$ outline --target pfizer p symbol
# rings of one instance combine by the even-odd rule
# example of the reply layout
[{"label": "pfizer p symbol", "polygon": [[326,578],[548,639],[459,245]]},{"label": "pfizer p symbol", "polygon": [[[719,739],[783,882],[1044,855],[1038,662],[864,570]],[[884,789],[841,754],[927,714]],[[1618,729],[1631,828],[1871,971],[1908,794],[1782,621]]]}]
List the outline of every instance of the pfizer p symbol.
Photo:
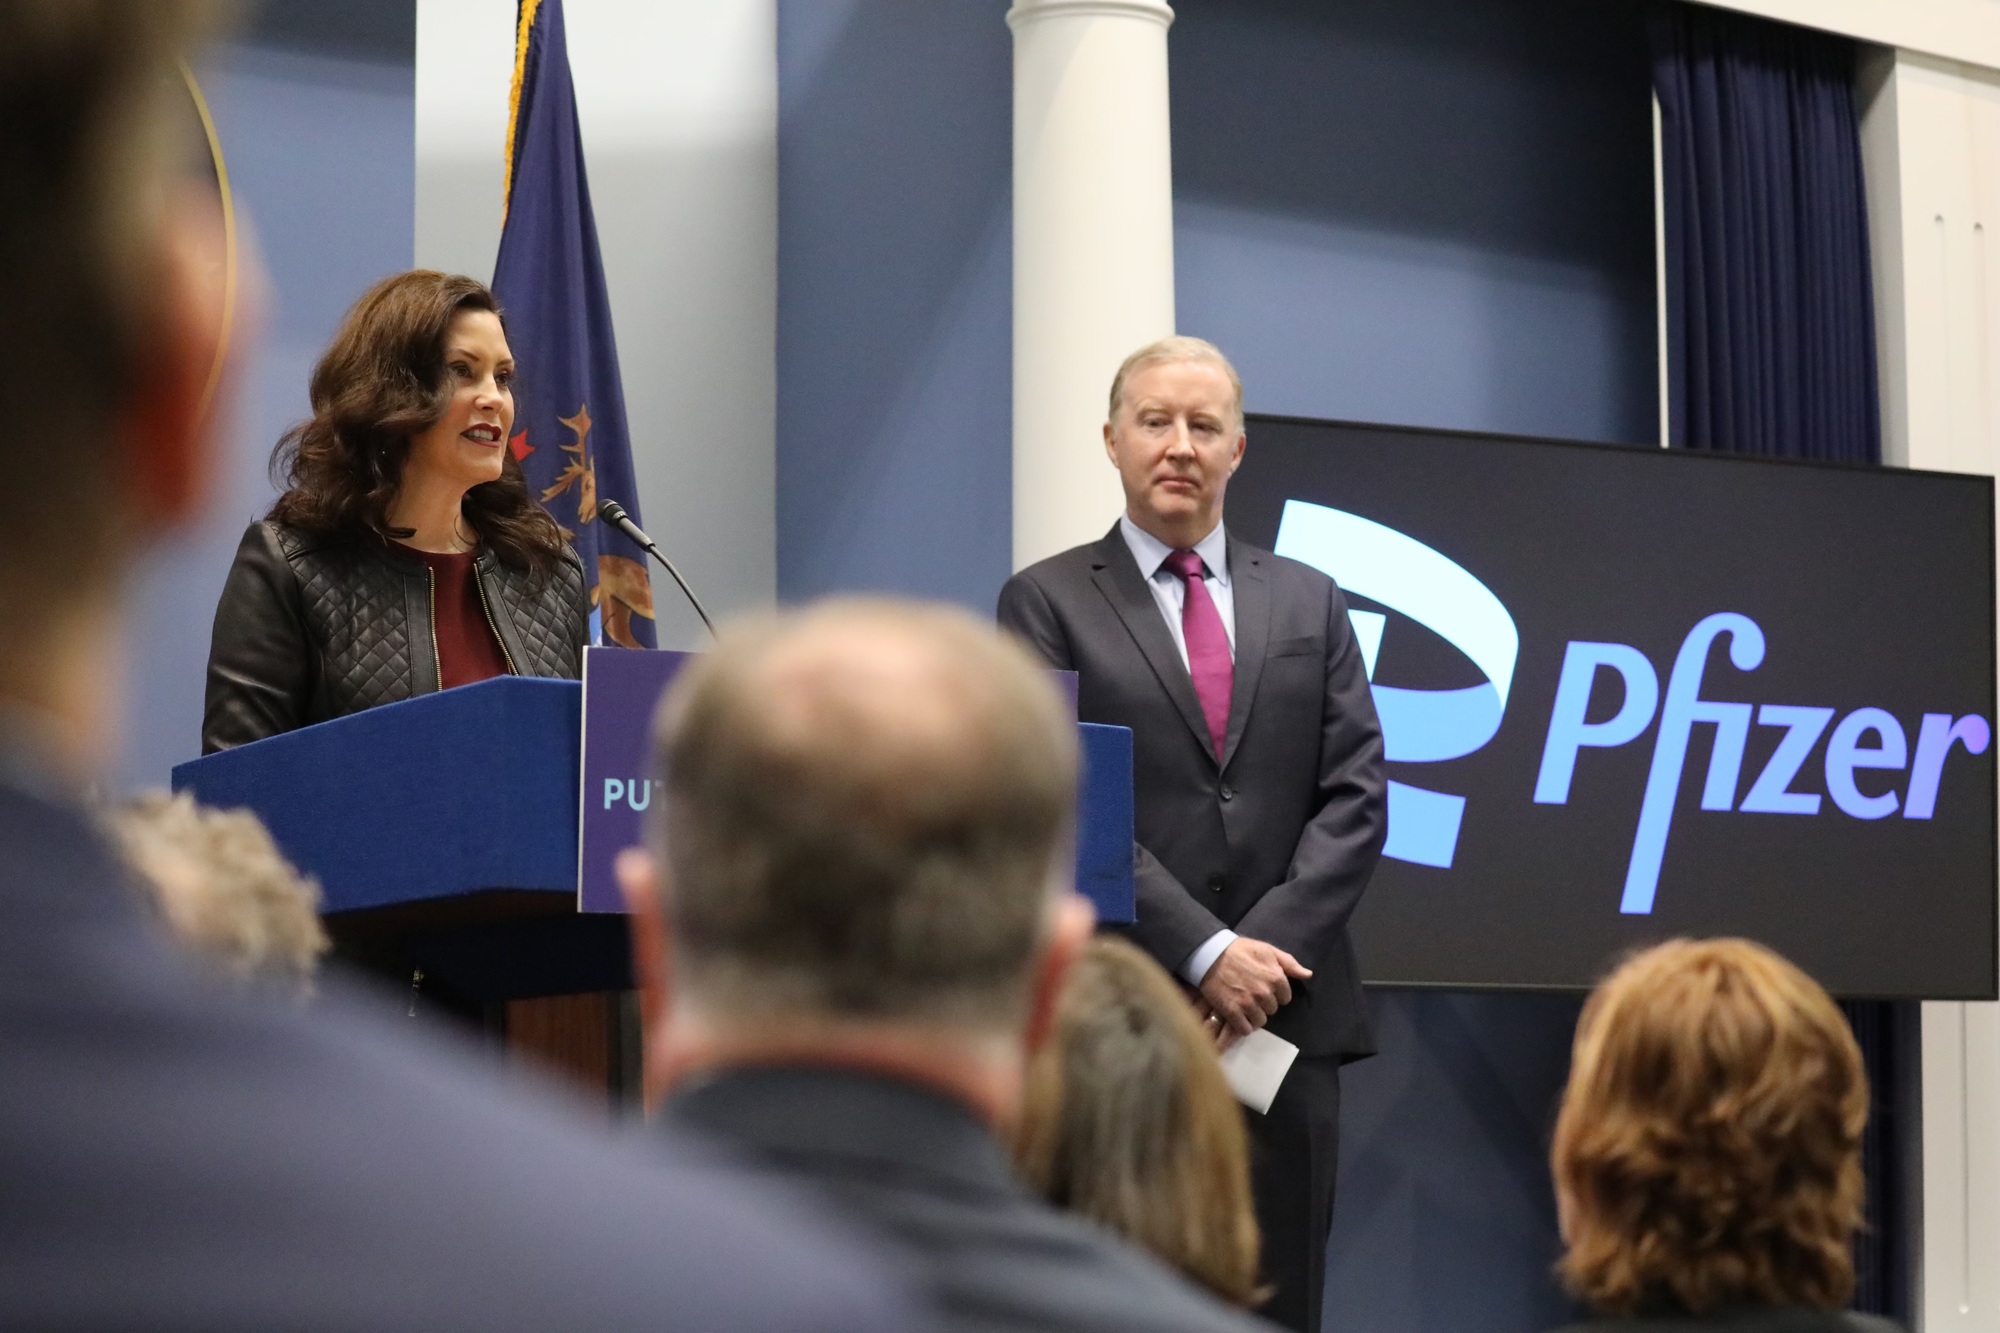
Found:
[{"label": "pfizer p symbol", "polygon": [[[1461,689],[1431,690],[1387,686],[1375,681],[1375,667],[1389,618],[1379,612],[1353,611],[1351,616],[1384,734],[1386,760],[1403,763],[1440,762],[1473,753],[1490,741],[1501,725],[1518,655],[1519,635],[1511,616],[1488,588],[1454,561],[1403,533],[1349,512],[1291,499],[1284,506],[1275,552],[1323,571],[1345,590],[1415,620],[1454,646],[1486,676],[1482,684]],[[1466,798],[1391,780],[1388,785],[1388,830],[1384,856],[1445,869],[1452,864]]]}]

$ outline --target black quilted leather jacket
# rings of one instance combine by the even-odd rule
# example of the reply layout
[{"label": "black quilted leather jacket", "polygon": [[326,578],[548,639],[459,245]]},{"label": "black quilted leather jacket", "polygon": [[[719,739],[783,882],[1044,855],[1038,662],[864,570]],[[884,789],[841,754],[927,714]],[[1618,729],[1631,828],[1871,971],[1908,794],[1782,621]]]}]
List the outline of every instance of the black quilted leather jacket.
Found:
[{"label": "black quilted leather jacket", "polygon": [[[251,524],[239,548],[216,612],[207,677],[202,747],[205,754],[439,689],[429,570],[420,560],[380,541],[315,538],[269,520]],[[568,549],[555,571],[541,578],[511,567],[486,550],[475,563],[483,602],[511,670],[517,675],[578,678],[589,633],[589,609],[580,560]]]}]

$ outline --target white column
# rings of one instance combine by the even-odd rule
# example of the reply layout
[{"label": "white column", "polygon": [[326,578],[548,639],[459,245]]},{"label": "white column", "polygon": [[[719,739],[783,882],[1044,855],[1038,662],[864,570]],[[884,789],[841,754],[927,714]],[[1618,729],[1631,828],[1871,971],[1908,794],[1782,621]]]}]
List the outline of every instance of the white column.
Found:
[{"label": "white column", "polygon": [[[1904,51],[1884,53],[1864,77],[1863,157],[1869,196],[1885,461],[1910,467],[1995,475],[2000,468],[2000,221],[2000,74]],[[1922,1005],[1922,1210],[1917,1323],[1922,1333],[1989,1333],[2000,1328],[2000,1004],[1933,1002]],[[1988,577],[1988,570],[1966,570],[1967,579]]]},{"label": "white column", "polygon": [[1110,380],[1125,354],[1174,330],[1173,232],[1166,32],[1174,14],[1164,0],[1017,0],[1006,16],[1014,37],[1013,557],[1017,568],[1102,534],[1123,508],[1122,492],[1100,444]]}]

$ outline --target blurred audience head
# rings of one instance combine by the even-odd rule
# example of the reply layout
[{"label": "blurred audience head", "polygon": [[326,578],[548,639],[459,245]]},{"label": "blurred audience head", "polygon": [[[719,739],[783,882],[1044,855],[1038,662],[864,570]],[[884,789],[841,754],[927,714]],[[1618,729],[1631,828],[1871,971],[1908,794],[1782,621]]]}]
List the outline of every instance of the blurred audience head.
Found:
[{"label": "blurred audience head", "polygon": [[199,137],[181,61],[205,33],[213,6],[193,0],[11,0],[0,8],[0,269],[0,419],[12,423],[0,456],[0,625],[0,694],[55,722],[51,738],[68,759],[87,768],[111,745],[105,641],[113,639],[119,577],[138,544],[186,520],[204,499],[208,481],[208,413],[226,325],[224,234],[216,192],[198,181]]},{"label": "blurred audience head", "polygon": [[1247,1138],[1241,1111],[1188,998],[1151,958],[1124,940],[1100,937],[1086,949],[1061,990],[1049,1039],[1031,1062],[1022,1114],[1014,1136],[1017,1161],[1030,1184],[1054,1204],[1089,1218],[1139,1245],[1226,1301],[1247,1307],[1258,1301],[1258,1231],[1250,1192]]},{"label": "blurred audience head", "polygon": [[266,981],[307,996],[328,940],[318,916],[319,886],[290,865],[257,817],[248,811],[224,811],[198,806],[190,796],[152,791],[113,813],[112,829],[126,857],[175,936],[205,960],[239,982]]},{"label": "blurred audience head", "polygon": [[1604,1313],[1707,1312],[1736,1304],[1840,1308],[1854,1287],[1850,1243],[1862,1213],[1861,1139],[1870,1099],[1858,1048],[1838,1007],[1814,981],[1774,952],[1746,940],[1673,941],[1636,954],[1599,985],[1585,1006],[1575,1037],[1571,1072],[1554,1136],[1552,1165],[1567,1251],[1559,1270],[1574,1292]]},{"label": "blurred audience head", "polygon": [[881,600],[844,600],[738,624],[676,681],[659,714],[655,748],[666,799],[656,803],[651,842],[659,868],[657,893],[641,857],[620,867],[634,912],[635,961],[649,996],[649,1082],[656,1093],[695,1049],[872,1049],[883,1058],[974,1060],[1012,1069],[987,1109],[1002,1120],[1018,1097],[1023,1040],[1044,1029],[1061,973],[1090,932],[1089,906],[1068,890],[1077,757],[1074,729],[1047,673],[989,625],[955,609]]}]

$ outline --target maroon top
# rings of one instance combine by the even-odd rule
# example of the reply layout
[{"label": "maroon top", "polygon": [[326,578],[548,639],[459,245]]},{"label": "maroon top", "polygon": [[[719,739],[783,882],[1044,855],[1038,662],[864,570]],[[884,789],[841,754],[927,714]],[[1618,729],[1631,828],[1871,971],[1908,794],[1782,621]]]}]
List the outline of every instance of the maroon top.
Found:
[{"label": "maroon top", "polygon": [[510,673],[509,667],[486,611],[477,582],[475,555],[411,551],[429,567],[432,584],[432,613],[441,688],[451,688]]}]

